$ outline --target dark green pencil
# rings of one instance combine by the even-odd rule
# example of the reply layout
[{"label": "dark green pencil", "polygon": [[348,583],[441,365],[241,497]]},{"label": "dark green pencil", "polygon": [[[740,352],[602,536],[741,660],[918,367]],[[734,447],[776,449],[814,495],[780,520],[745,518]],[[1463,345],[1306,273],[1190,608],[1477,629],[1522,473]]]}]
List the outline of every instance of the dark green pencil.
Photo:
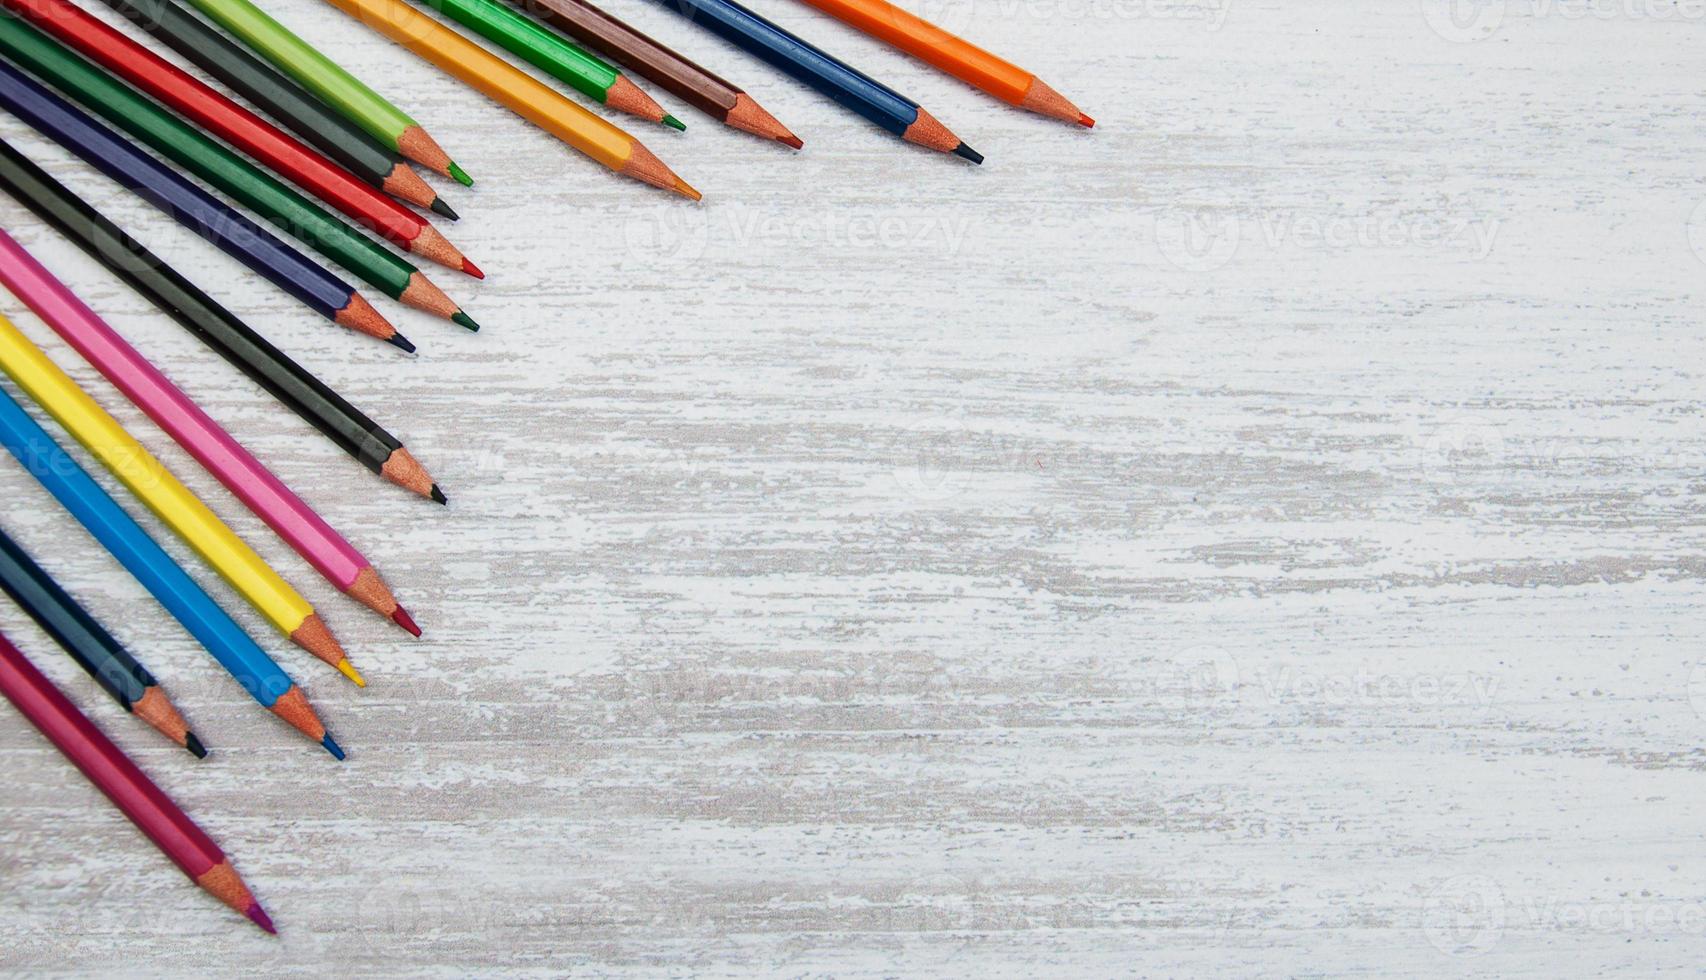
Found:
[{"label": "dark green pencil", "polygon": [[161,689],[153,676],[9,536],[0,530],[0,588],[73,658],[124,710],[139,717],[175,743],[201,758],[207,752]]}]

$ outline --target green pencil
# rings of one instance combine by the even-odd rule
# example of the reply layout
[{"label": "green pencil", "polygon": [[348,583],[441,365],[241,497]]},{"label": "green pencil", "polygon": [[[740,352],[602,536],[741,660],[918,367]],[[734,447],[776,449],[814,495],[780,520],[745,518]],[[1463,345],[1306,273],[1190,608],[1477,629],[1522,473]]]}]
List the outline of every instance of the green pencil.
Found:
[{"label": "green pencil", "polygon": [[247,0],[189,0],[199,10],[387,146],[409,159],[469,186],[472,181],[414,119],[308,44]]},{"label": "green pencil", "polygon": [[229,150],[173,116],[100,69],[8,12],[0,15],[0,52],[127,132],[258,213],[393,298],[466,326],[467,315],[414,267]]},{"label": "green pencil", "polygon": [[685,125],[665,112],[653,99],[610,64],[496,0],[414,0],[445,15],[568,85],[594,101],[651,121],[685,130]]}]

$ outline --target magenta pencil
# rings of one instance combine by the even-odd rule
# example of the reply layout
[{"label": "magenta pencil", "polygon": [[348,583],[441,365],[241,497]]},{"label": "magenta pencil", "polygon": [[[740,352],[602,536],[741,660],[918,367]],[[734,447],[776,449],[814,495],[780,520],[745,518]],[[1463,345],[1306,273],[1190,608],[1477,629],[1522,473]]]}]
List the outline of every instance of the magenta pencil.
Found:
[{"label": "magenta pencil", "polygon": [[0,229],[0,281],[135,404],[338,589],[418,636],[420,632],[368,560],[289,488],[7,234]]},{"label": "magenta pencil", "polygon": [[277,930],[216,843],[5,638],[0,635],[0,693],[68,759],[74,764],[114,805],[193,881],[271,934]]}]

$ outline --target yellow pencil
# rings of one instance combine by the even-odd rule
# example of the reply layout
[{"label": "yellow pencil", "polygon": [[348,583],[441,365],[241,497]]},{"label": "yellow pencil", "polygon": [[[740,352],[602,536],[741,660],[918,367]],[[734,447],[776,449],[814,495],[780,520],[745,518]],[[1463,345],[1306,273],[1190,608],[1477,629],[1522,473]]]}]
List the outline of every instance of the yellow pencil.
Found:
[{"label": "yellow pencil", "polygon": [[313,607],[182,483],[5,317],[0,315],[0,368],[253,606],[279,630],[303,648],[337,668],[358,685],[366,685]]},{"label": "yellow pencil", "polygon": [[606,167],[649,184],[699,201],[701,194],[683,181],[636,139],[483,48],[399,0],[327,0],[336,7],[520,115]]}]

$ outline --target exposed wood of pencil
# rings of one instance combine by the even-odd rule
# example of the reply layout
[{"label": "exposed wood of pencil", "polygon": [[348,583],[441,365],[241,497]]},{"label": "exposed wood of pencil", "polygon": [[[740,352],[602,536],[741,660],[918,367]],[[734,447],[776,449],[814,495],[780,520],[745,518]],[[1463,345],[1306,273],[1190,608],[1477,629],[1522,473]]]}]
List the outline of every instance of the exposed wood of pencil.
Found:
[{"label": "exposed wood of pencil", "polygon": [[421,465],[406,448],[399,447],[392,452],[381,468],[381,474],[387,479],[398,485],[429,499],[433,499],[437,486],[435,482]]},{"label": "exposed wood of pencil", "polygon": [[360,686],[365,686],[365,681],[355,670],[343,648],[317,613],[307,616],[300,626],[290,634],[290,639],[299,646],[326,663],[335,667]]},{"label": "exposed wood of pencil", "polygon": [[334,322],[360,333],[383,340],[390,341],[399,334],[394,326],[358,292],[352,292],[349,303],[335,314]]},{"label": "exposed wood of pencil", "polygon": [[131,705],[132,712],[180,747],[188,747],[189,725],[157,684],[146,688],[143,696]]},{"label": "exposed wood of pencil", "polygon": [[660,122],[665,114],[663,108],[649,95],[625,77],[619,76],[606,92],[606,104],[612,108],[634,115],[652,122]]}]

